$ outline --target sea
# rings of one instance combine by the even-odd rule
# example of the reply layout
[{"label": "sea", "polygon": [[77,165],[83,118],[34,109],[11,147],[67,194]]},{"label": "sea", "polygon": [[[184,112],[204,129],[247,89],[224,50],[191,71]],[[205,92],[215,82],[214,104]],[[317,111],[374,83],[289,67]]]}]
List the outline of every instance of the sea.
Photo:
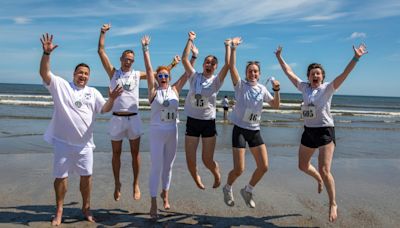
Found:
[{"label": "sea", "polygon": [[[333,95],[331,110],[335,121],[336,137],[336,148],[334,156],[338,158],[389,159],[400,159],[400,97]],[[42,85],[32,84],[14,84],[0,83],[0,154],[52,153],[52,147],[43,140],[43,135],[50,121],[53,111],[53,103],[50,94]],[[274,110],[265,105],[262,115],[261,133],[268,149],[268,156],[297,157],[300,140],[303,129],[303,121],[300,115],[300,105],[302,101],[300,94],[281,93],[281,106],[280,110]],[[227,121],[223,120],[223,113],[221,105],[221,101],[225,95],[233,102],[234,91],[220,91],[217,98],[217,140],[216,153],[231,153],[231,136],[233,125]],[[96,120],[94,138],[96,146],[95,152],[111,153],[111,147],[108,133],[108,124],[111,114],[98,114]],[[143,123],[143,134],[140,147],[142,152],[149,152],[148,130],[150,114],[146,88],[140,88],[140,112]],[[186,117],[184,111],[183,104],[188,90],[182,90],[181,95],[178,153],[184,153],[184,141]],[[107,98],[109,87],[95,87]],[[129,145],[124,141],[124,152],[129,152]]]}]

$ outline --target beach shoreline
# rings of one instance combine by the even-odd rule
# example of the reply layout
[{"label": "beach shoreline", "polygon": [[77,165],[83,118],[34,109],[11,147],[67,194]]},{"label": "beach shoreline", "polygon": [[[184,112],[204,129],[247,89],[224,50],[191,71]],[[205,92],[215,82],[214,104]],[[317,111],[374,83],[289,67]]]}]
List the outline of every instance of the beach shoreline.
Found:
[{"label": "beach shoreline", "polygon": [[[246,153],[246,170],[233,186],[236,203],[232,208],[226,206],[223,201],[222,188],[211,189],[212,177],[202,164],[198,163],[199,171],[207,188],[203,191],[196,187],[187,170],[183,152],[179,152],[173,170],[170,198],[172,207],[170,211],[161,210],[159,222],[154,223],[149,218],[150,197],[148,191],[149,153],[142,153],[142,165],[140,180],[142,198],[138,201],[132,200],[132,177],[130,165],[130,156],[127,152],[122,154],[122,199],[116,203],[113,199],[113,181],[110,160],[112,155],[108,152],[95,152],[92,199],[91,207],[98,223],[92,225],[83,220],[80,212],[81,202],[78,184],[80,178],[74,174],[69,179],[69,190],[66,196],[63,227],[93,226],[110,227],[116,226],[121,227],[181,227],[187,225],[219,227],[279,227],[283,226],[308,227],[393,227],[400,223],[400,205],[394,202],[400,202],[399,159],[334,159],[332,171],[336,181],[339,210],[339,219],[333,224],[328,223],[328,212],[326,192],[317,195],[315,182],[297,169],[297,157],[270,157],[270,169],[255,189],[256,209],[251,209],[246,207],[238,192],[247,182],[254,167],[254,161],[250,153]],[[0,177],[1,181],[0,196],[3,200],[0,207],[0,227],[32,226],[36,227],[49,226],[55,207],[53,187],[53,179],[51,175],[52,163],[52,154],[0,154]],[[232,167],[232,157],[228,154],[216,154],[215,158],[220,164],[223,183],[225,183],[227,174]],[[158,199],[158,206],[162,209],[161,199]]]}]

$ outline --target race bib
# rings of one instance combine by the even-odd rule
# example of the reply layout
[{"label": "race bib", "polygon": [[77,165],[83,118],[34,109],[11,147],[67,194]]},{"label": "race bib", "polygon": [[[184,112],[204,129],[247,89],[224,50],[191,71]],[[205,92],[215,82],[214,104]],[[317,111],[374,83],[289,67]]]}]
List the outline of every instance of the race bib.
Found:
[{"label": "race bib", "polygon": [[248,108],[249,109],[246,109],[244,116],[242,120],[245,122],[251,123],[252,124],[256,124],[260,123],[261,119],[261,112],[253,112],[253,110],[252,110]]},{"label": "race bib", "polygon": [[306,119],[314,119],[316,116],[316,111],[315,106],[302,106],[301,109],[301,113],[303,118]]},{"label": "race bib", "polygon": [[193,108],[202,109],[204,109],[208,107],[208,105],[209,101],[207,97],[202,96],[201,98],[197,99],[193,96],[191,98],[191,103]]},{"label": "race bib", "polygon": [[177,113],[175,109],[162,109],[161,112],[161,121],[166,122],[168,122],[175,121],[177,116]]}]

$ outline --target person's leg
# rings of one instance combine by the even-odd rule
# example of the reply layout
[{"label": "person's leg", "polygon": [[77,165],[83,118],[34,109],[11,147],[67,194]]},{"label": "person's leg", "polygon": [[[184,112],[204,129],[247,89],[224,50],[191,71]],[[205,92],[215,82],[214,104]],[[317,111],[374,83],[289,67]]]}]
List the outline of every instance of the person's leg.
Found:
[{"label": "person's leg", "polygon": [[322,178],[328,193],[329,199],[329,206],[330,204],[329,213],[329,221],[332,222],[336,220],[337,218],[337,208],[335,190],[335,184],[333,175],[331,173],[331,167],[333,155],[335,147],[335,144],[332,142],[328,144],[320,147],[319,150],[319,154],[318,158],[319,164],[319,172]]},{"label": "person's leg", "polygon": [[138,200],[141,198],[141,194],[139,186],[139,182],[140,162],[140,155],[139,151],[140,143],[140,137],[137,137],[139,138],[129,140],[130,144],[131,153],[132,157],[132,166],[134,179],[133,186],[133,196],[134,200]]},{"label": "person's leg", "polygon": [[202,138],[202,159],[205,166],[211,171],[214,176],[214,181],[213,188],[217,188],[220,186],[221,182],[221,177],[218,163],[214,160],[214,156],[216,140],[216,136],[212,136],[214,137],[210,137]]},{"label": "person's leg", "polygon": [[63,206],[64,200],[67,190],[67,177],[63,178],[55,178],[54,183],[54,187],[56,198],[56,212],[54,217],[52,220],[52,224],[53,226],[57,226],[61,224],[62,220],[63,210]]},{"label": "person's leg", "polygon": [[160,195],[163,200],[163,203],[164,209],[170,209],[169,198],[169,190],[171,182],[172,172],[172,167],[174,163],[176,156],[177,147],[178,139],[178,134],[177,129],[172,130],[174,131],[170,131],[166,133],[169,136],[167,140],[166,145],[164,152],[163,159],[162,184],[162,191],[161,195]]},{"label": "person's leg", "polygon": [[165,139],[160,129],[150,127],[150,135],[153,136],[149,138],[151,163],[149,181],[149,188],[151,199],[151,207],[149,213],[152,219],[157,217],[157,201],[156,196],[157,198],[158,187],[160,180],[161,173],[163,161],[164,160],[163,153],[165,145]]},{"label": "person's leg", "polygon": [[118,141],[113,141],[112,139],[111,143],[112,147],[112,166],[114,178],[115,187],[114,192],[114,198],[117,202],[120,199],[121,193],[120,171],[121,164],[121,160],[122,144],[122,140]]},{"label": "person's leg", "polygon": [[191,136],[187,136],[186,134],[185,139],[185,146],[186,160],[189,171],[191,175],[197,186],[201,189],[205,189],[200,177],[197,172],[197,167],[196,160],[197,162],[196,153],[199,142],[199,137]]},{"label": "person's leg", "polygon": [[90,197],[92,185],[92,180],[91,176],[81,176],[80,179],[80,190],[82,197],[83,202],[82,207],[82,212],[86,220],[90,222],[95,222],[95,220],[93,216],[90,211]]},{"label": "person's leg", "polygon": [[227,180],[227,184],[230,186],[232,186],[234,182],[243,172],[245,168],[245,148],[232,148],[233,160],[233,165],[234,165],[233,169],[229,172]]},{"label": "person's leg", "polygon": [[254,187],[268,170],[268,160],[267,149],[265,144],[263,144],[258,146],[250,148],[251,153],[252,153],[256,163],[257,167],[253,173],[249,183],[250,186]]},{"label": "person's leg", "polygon": [[311,158],[315,151],[315,148],[310,148],[305,146],[301,144],[299,148],[299,169],[312,177],[317,180],[318,184],[318,193],[321,193],[323,189],[323,181],[319,173],[316,169],[310,162]]}]

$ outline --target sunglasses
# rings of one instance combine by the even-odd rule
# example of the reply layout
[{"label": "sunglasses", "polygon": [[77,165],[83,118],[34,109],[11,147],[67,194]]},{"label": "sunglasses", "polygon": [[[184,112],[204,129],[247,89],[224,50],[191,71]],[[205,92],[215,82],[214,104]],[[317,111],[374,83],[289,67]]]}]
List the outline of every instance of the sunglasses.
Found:
[{"label": "sunglasses", "polygon": [[260,65],[260,62],[258,61],[248,61],[247,64],[247,66],[254,64],[258,66]]},{"label": "sunglasses", "polygon": [[158,78],[160,79],[165,78],[167,79],[169,76],[169,74],[160,74],[162,73],[158,74]]}]

